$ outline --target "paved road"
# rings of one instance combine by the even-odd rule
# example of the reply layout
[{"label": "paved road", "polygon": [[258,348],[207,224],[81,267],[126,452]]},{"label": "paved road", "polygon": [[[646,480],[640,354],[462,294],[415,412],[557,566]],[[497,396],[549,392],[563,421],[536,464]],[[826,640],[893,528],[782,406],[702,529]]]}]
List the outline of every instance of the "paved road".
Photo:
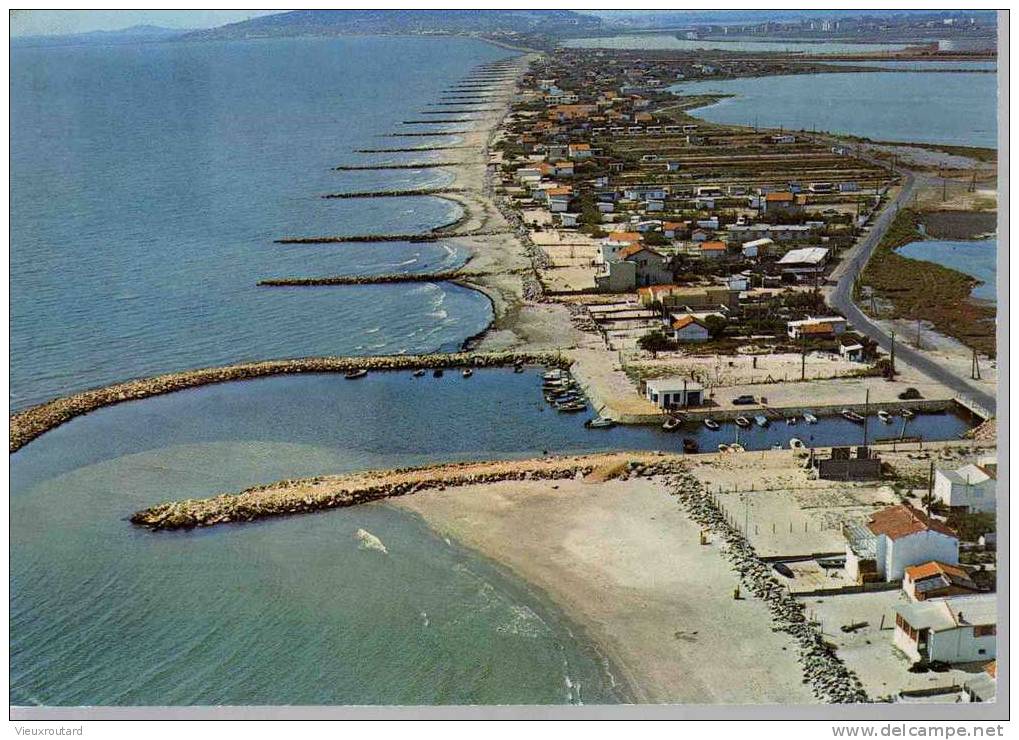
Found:
[{"label": "paved road", "polygon": [[[860,273],[901,207],[906,205],[922,182],[917,180],[916,174],[907,171],[902,173],[904,178],[902,188],[894,200],[886,206],[872,224],[870,231],[863,240],[847,252],[842,262],[833,272],[831,277],[838,282],[828,295],[828,302],[845,316],[855,329],[877,342],[885,351],[890,351],[892,343],[891,337],[859,309],[852,300],[852,291],[856,276]],[[900,341],[895,345],[896,359],[902,361],[953,390],[959,396],[970,400],[992,415],[996,414],[996,399],[994,395],[971,383],[969,378],[961,376],[934,360],[930,356],[911,347]]]}]

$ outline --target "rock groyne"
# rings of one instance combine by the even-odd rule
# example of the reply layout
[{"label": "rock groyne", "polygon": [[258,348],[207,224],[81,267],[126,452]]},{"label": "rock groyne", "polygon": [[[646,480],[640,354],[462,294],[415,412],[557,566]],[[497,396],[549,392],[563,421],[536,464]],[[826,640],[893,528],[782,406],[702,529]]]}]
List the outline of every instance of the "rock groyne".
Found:
[{"label": "rock groyne", "polygon": [[448,354],[371,356],[367,357],[344,357],[332,356],[271,360],[191,370],[128,381],[55,399],[12,414],[10,418],[10,452],[14,452],[44,433],[77,417],[103,407],[207,385],[279,375],[311,373],[345,373],[354,370],[382,371],[425,368],[502,367],[518,364],[568,367],[570,361],[559,353],[545,352],[512,352],[490,353],[461,352]]},{"label": "rock groyne", "polygon": [[456,130],[454,131],[438,131],[416,132],[399,132],[384,134],[379,135],[388,138],[417,137],[431,137],[467,134],[472,132],[465,130]]},{"label": "rock groyne", "polygon": [[274,240],[276,244],[315,244],[338,243],[368,243],[405,241],[410,243],[429,242],[459,237],[487,236],[505,232],[497,230],[463,232],[441,231],[410,234],[389,234],[367,235],[333,236],[287,237]]},{"label": "rock groyne", "polygon": [[264,287],[300,287],[323,286],[364,285],[395,283],[452,281],[460,278],[475,277],[479,274],[469,275],[453,268],[453,270],[413,273],[389,273],[373,275],[349,275],[314,277],[272,278],[260,280],[256,285]]},{"label": "rock groyne", "polygon": [[858,677],[847,668],[831,644],[826,641],[818,628],[806,620],[803,604],[790,595],[774,576],[771,568],[758,557],[754,549],[734,522],[729,519],[694,475],[684,471],[674,477],[674,492],[692,519],[703,526],[722,541],[723,551],[746,588],[769,607],[775,629],[788,633],[796,642],[805,681],[819,700],[830,703],[848,703],[867,702],[868,698]]},{"label": "rock groyne", "polygon": [[164,503],[136,512],[129,520],[134,524],[156,530],[177,530],[231,523],[245,523],[261,519],[340,508],[430,490],[514,480],[558,480],[588,475],[597,470],[601,479],[612,477],[645,477],[675,473],[684,469],[680,456],[645,452],[619,452],[591,455],[552,457],[520,461],[496,461],[457,463],[425,467],[281,481],[248,489],[239,493],[224,494],[206,499],[193,499]]},{"label": "rock groyne", "polygon": [[361,171],[384,170],[405,170],[460,166],[470,164],[469,162],[453,161],[442,161],[438,162],[420,162],[401,164],[356,165],[340,165],[333,168],[334,171]]},{"label": "rock groyne", "polygon": [[332,193],[321,195],[325,199],[347,199],[366,198],[399,197],[430,196],[466,192],[466,188],[456,187],[442,187],[438,188],[425,188],[398,190],[370,191],[361,191],[342,193]]}]

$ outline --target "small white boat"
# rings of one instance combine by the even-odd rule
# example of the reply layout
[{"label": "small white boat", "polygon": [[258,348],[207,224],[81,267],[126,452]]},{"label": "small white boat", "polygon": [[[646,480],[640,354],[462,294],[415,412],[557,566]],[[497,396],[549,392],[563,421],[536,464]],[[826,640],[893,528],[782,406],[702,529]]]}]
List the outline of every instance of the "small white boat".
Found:
[{"label": "small white boat", "polygon": [[595,429],[602,428],[608,428],[614,426],[615,422],[613,419],[598,416],[588,420],[584,423],[586,427]]},{"label": "small white boat", "polygon": [[729,445],[729,452],[745,452],[745,449],[742,445],[734,443]]},{"label": "small white boat", "polygon": [[728,444],[722,443],[721,442],[718,446],[718,451],[722,453],[724,453],[729,452],[730,448]]},{"label": "small white boat", "polygon": [[797,450],[804,449],[805,447],[804,443],[799,439],[794,437],[789,440],[789,448],[793,450]]},{"label": "small white boat", "polygon": [[712,430],[717,430],[720,428],[719,424],[710,418],[706,418],[703,422],[706,427]]},{"label": "small white boat", "polygon": [[818,421],[817,417],[810,413],[806,412],[802,415],[804,420],[807,424],[816,424]]},{"label": "small white boat", "polygon": [[419,370],[415,370],[412,374],[412,377],[416,377],[415,378],[424,376],[426,372],[424,369],[417,369]]},{"label": "small white boat", "polygon": [[550,381],[555,381],[563,379],[567,377],[567,375],[564,370],[558,369],[554,369],[543,374],[543,380],[547,382]]},{"label": "small white boat", "polygon": [[470,378],[473,374],[473,370],[470,368],[464,368],[461,374],[463,378]]},{"label": "small white boat", "polygon": [[796,415],[795,417],[795,415],[788,417],[786,420],[786,424],[789,425],[796,425],[798,420]]},{"label": "small white boat", "polygon": [[771,449],[774,450],[780,450],[782,449],[782,445],[780,443],[776,443],[772,445]]},{"label": "small white boat", "polygon": [[682,421],[678,418],[670,416],[665,421],[662,426],[663,431],[673,431],[679,427]]},{"label": "small white boat", "polygon": [[736,417],[735,422],[740,427],[746,428],[751,426],[751,421],[746,417],[741,415]]},{"label": "small white boat", "polygon": [[522,364],[516,364],[514,367],[514,373],[523,373],[525,369],[524,365]]},{"label": "small white boat", "polygon": [[767,427],[769,424],[768,418],[763,415],[756,415],[754,418],[755,423],[762,428]]},{"label": "small white boat", "polygon": [[883,410],[879,410],[877,413],[878,418],[883,422],[887,424],[892,422],[892,416],[887,411]]},{"label": "small white boat", "polygon": [[349,380],[362,378],[368,375],[368,370],[361,368],[363,369],[354,370],[347,372],[344,377]]},{"label": "small white boat", "polygon": [[901,416],[905,419],[911,419],[915,417],[915,412],[909,409],[903,408],[900,412]]}]

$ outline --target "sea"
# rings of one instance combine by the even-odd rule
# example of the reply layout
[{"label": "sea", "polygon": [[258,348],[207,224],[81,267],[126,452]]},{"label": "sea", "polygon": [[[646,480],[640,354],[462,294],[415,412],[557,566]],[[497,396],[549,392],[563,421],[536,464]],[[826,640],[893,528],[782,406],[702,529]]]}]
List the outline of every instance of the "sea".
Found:
[{"label": "sea", "polygon": [[[620,448],[676,450],[682,437],[650,427],[585,430],[580,415],[557,414],[541,400],[539,371],[484,370],[469,379],[380,372],[354,382],[335,375],[278,377],[208,386],[96,410],[43,435],[10,457],[10,702],[15,705],[610,704],[631,697],[613,666],[568,615],[513,574],[428,527],[420,518],[385,503],[198,531],[152,533],[127,522],[132,512],[162,501],[230,492],[285,478],[457,460]],[[272,243],[280,236],[420,231],[456,219],[459,209],[442,199],[322,200],[322,193],[415,187],[449,182],[440,171],[335,172],[330,168],[346,162],[399,161],[400,155],[354,155],[353,149],[392,146],[407,139],[384,138],[473,68],[514,53],[468,39],[363,37],[13,49],[12,54],[11,409],[112,381],[232,361],[317,354],[371,354],[452,350],[489,323],[492,309],[483,295],[446,283],[301,289],[258,288],[259,278],[445,269],[467,258],[458,248],[436,242],[287,246]],[[909,428],[872,427],[869,434],[955,437],[968,422],[948,413],[908,421]],[[864,431],[837,417],[800,432],[816,444],[859,437]],[[745,433],[740,443],[755,450],[786,442],[792,431],[777,424]],[[686,431],[708,448],[736,439],[734,426]],[[359,529],[377,536],[385,550],[363,547]]]},{"label": "sea", "polygon": [[772,76],[683,83],[669,88],[684,95],[724,94],[729,96],[714,104],[690,111],[694,116],[717,123],[829,132],[864,137],[878,141],[908,142],[997,148],[997,75],[977,71],[956,73],[904,70],[897,72],[834,73]]}]

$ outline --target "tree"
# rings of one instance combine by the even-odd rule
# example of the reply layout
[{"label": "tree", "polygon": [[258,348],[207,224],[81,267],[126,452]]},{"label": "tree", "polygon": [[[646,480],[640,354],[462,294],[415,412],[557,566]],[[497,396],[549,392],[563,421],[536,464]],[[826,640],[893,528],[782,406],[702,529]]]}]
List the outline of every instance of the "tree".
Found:
[{"label": "tree", "polygon": [[653,358],[656,358],[658,352],[670,350],[674,347],[674,343],[666,337],[664,333],[660,330],[653,330],[639,338],[637,342],[638,347],[643,350],[651,353]]},{"label": "tree", "polygon": [[718,339],[723,335],[728,325],[728,321],[723,317],[716,314],[708,315],[703,321],[712,339]]}]

